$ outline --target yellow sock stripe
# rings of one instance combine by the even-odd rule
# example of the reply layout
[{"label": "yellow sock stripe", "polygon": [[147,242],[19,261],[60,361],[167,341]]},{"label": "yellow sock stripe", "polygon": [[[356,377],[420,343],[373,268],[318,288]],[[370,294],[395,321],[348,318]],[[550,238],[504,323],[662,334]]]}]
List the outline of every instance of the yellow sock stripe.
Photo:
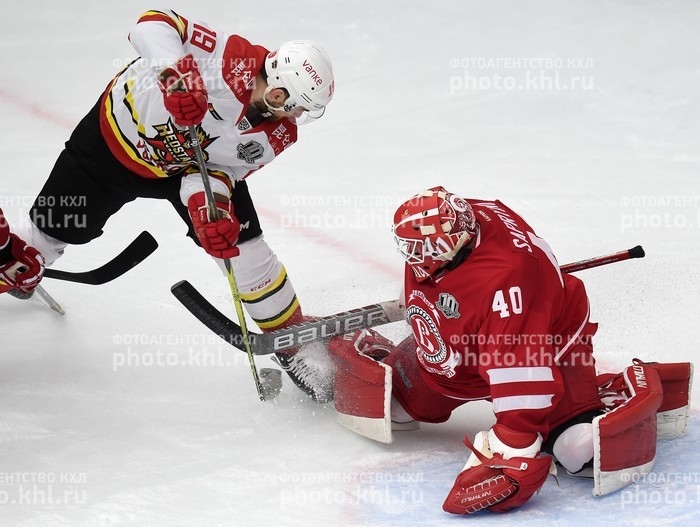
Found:
[{"label": "yellow sock stripe", "polygon": [[292,302],[280,313],[274,317],[260,320],[254,318],[254,320],[260,329],[273,329],[283,325],[299,308],[299,304],[298,300],[295,296]]}]

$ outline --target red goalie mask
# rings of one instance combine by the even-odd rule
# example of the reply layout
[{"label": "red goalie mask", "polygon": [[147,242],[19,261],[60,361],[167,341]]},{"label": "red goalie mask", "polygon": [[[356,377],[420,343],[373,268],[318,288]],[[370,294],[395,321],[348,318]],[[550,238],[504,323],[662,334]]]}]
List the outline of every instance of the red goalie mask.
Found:
[{"label": "red goalie mask", "polygon": [[399,252],[412,269],[418,281],[422,281],[433,275],[436,271],[455,256],[457,252],[471,240],[476,233],[476,224],[474,212],[468,202],[462,198],[448,192],[441,185],[419,193],[400,205],[394,216],[393,234]]}]

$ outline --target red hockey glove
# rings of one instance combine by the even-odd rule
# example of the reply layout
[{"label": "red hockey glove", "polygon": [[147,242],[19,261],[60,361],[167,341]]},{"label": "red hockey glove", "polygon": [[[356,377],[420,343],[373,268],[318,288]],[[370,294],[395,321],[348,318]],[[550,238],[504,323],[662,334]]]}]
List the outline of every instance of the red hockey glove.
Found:
[{"label": "red hockey glove", "polygon": [[194,227],[195,232],[202,246],[208,254],[217,258],[228,259],[239,255],[239,250],[236,246],[241,227],[239,222],[233,213],[233,207],[230,200],[216,202],[219,213],[220,219],[216,221],[210,221],[204,192],[199,192],[192,195],[188,201],[188,211]]},{"label": "red hockey glove", "polygon": [[0,253],[9,255],[9,261],[4,257],[5,263],[0,265],[0,293],[6,292],[12,289],[17,289],[24,293],[29,293],[34,290],[41,280],[44,274],[45,268],[44,266],[45,262],[44,258],[38,250],[28,245],[16,235],[10,233],[8,245]]},{"label": "red hockey glove", "polygon": [[[542,487],[552,467],[552,458],[545,454],[521,456],[511,456],[500,452],[494,453],[489,450],[489,440],[485,438],[486,434],[482,432],[477,438],[478,449],[466,438],[465,443],[473,451],[473,455],[462,472],[457,477],[455,483],[443,505],[444,511],[456,514],[471,514],[487,508],[494,512],[505,512],[523,505]],[[540,439],[528,448],[511,448],[506,446],[505,450],[524,453],[533,449],[538,450]],[[503,434],[512,437],[522,436],[500,425],[496,425]],[[495,437],[493,428],[488,437],[500,444],[494,448],[503,448],[504,443]]]},{"label": "red hockey glove", "polygon": [[161,71],[157,79],[159,87],[163,94],[165,107],[174,118],[176,123],[181,126],[191,126],[201,123],[207,111],[208,105],[208,94],[204,82],[191,53],[179,59],[177,63]]}]

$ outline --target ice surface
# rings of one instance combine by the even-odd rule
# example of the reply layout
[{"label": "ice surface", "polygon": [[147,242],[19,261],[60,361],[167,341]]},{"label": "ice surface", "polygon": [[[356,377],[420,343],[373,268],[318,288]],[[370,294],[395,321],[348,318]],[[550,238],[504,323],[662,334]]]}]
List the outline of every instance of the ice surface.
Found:
[{"label": "ice surface", "polygon": [[[389,235],[390,216],[398,203],[422,188],[440,184],[469,197],[499,198],[524,215],[551,244],[562,263],[643,244],[648,257],[580,273],[590,292],[593,318],[601,323],[595,346],[601,369],[620,369],[634,357],[660,361],[694,360],[698,344],[700,187],[698,180],[700,121],[700,6],[694,2],[469,1],[299,2],[171,2],[184,15],[214,22],[271,48],[294,37],[318,40],[334,59],[336,96],[323,120],[300,130],[300,143],[249,181],[269,241],[285,263],[308,314],[325,314],[396,297],[402,269]],[[637,485],[605,498],[592,498],[590,482],[564,477],[549,480],[539,496],[509,516],[454,517],[441,511],[442,501],[467,457],[462,437],[488,427],[493,417],[486,402],[464,407],[447,423],[400,435],[389,447],[353,435],[335,423],[332,407],[313,404],[288,382],[275,403],[258,402],[244,356],[216,340],[170,296],[169,285],[186,278],[233,318],[226,282],[208,258],[184,237],[184,226],[166,204],[143,200],[126,207],[108,223],[103,237],[86,246],[71,248],[56,267],[79,271],[103,264],[145,228],[160,241],[158,252],[121,279],[100,288],[47,280],[44,284],[69,313],[60,319],[37,299],[23,303],[5,295],[0,298],[0,526],[441,526],[473,521],[485,525],[696,525],[700,523],[700,437],[696,413],[684,438],[660,444],[654,473]],[[141,11],[158,5],[137,1],[111,3],[39,0],[17,4],[5,15],[1,37],[0,113],[2,120],[0,204],[14,221],[41,187],[73,125],[89,110],[112,75],[135,55],[125,37]],[[389,327],[385,333],[397,339],[406,328]]]}]

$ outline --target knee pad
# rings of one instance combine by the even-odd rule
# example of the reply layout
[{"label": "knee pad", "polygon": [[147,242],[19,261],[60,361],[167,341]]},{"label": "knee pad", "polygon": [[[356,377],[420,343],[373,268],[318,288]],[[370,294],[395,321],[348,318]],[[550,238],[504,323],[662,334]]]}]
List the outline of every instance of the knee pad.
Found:
[{"label": "knee pad", "polygon": [[552,452],[559,463],[570,473],[574,474],[582,470],[586,464],[592,460],[594,455],[594,436],[593,425],[590,423],[578,423],[568,428],[561,433],[554,443],[552,448]]}]

